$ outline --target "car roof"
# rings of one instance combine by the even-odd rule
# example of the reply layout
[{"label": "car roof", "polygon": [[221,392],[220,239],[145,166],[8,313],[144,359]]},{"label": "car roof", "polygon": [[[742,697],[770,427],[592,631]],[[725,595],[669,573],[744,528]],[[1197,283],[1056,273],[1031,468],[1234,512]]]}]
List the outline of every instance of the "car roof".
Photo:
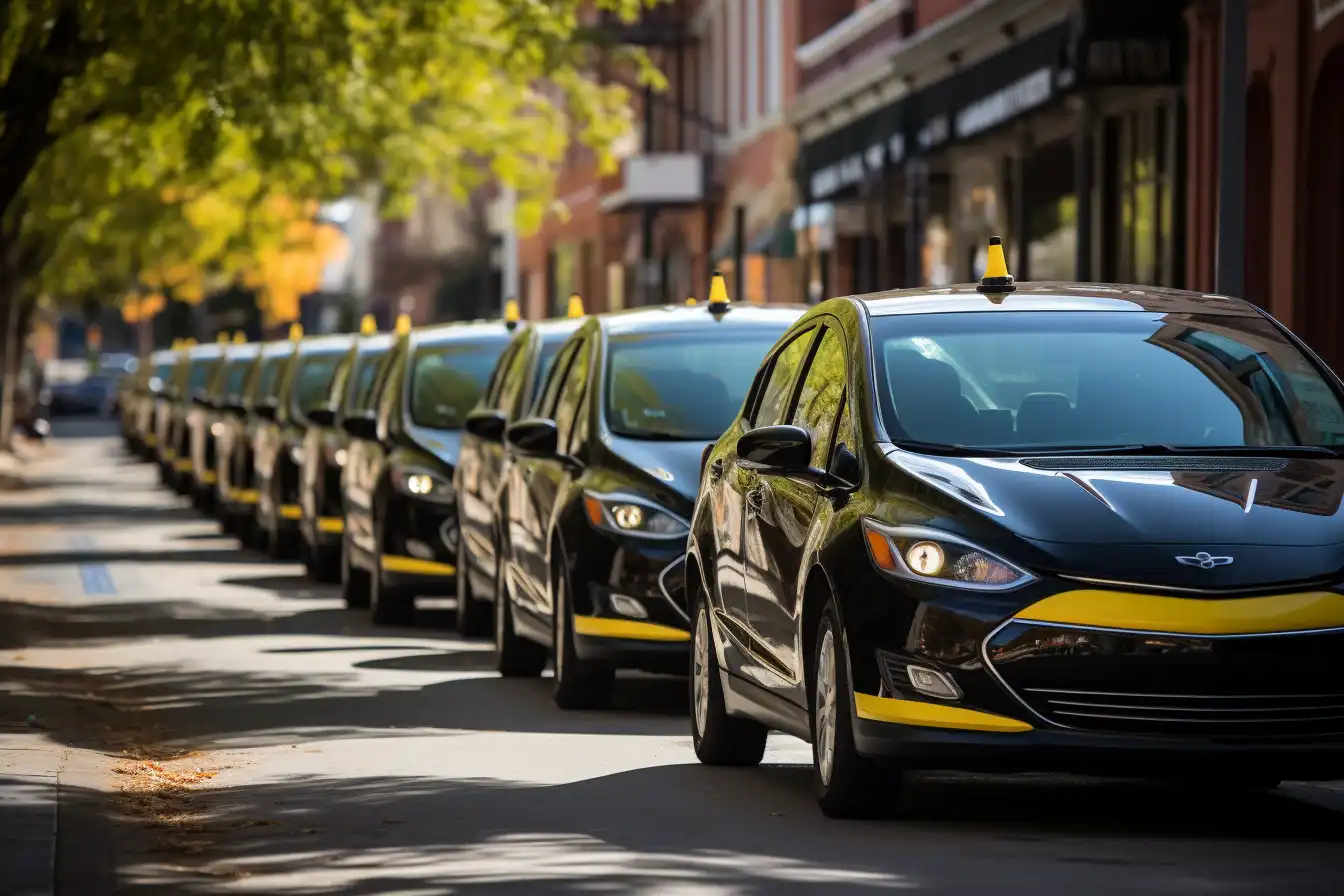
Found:
[{"label": "car roof", "polygon": [[798,304],[781,304],[759,305],[743,303],[733,303],[725,314],[712,314],[705,303],[692,306],[683,304],[643,307],[607,313],[597,317],[598,325],[610,335],[667,331],[684,331],[702,327],[714,327],[772,323],[785,327],[794,323],[809,306]]},{"label": "car roof", "polygon": [[187,357],[191,360],[219,358],[223,352],[224,345],[216,342],[194,346],[187,350]]},{"label": "car roof", "polygon": [[499,320],[483,320],[477,321],[448,323],[418,328],[411,331],[411,339],[416,346],[427,345],[439,345],[454,342],[469,342],[481,340],[499,340],[507,343],[512,337],[512,332]]},{"label": "car roof", "polygon": [[382,350],[390,348],[393,343],[394,338],[392,334],[388,333],[378,333],[361,337],[356,340],[355,345],[359,352]]},{"label": "car roof", "polygon": [[897,290],[848,297],[864,306],[872,317],[908,314],[1024,311],[1096,311],[1218,314],[1226,316],[1258,317],[1262,312],[1244,300],[1219,295],[1149,286],[1066,282],[1024,282],[1016,284],[1016,290],[1000,297],[981,294],[973,283],[945,287]]},{"label": "car roof", "polygon": [[294,343],[288,340],[278,340],[262,344],[260,351],[264,357],[270,358],[291,353],[293,351]]},{"label": "car roof", "polygon": [[544,339],[557,337],[564,338],[576,331],[583,321],[582,317],[576,318],[550,318],[529,324],[528,329],[535,332]]},{"label": "car roof", "polygon": [[150,359],[153,363],[158,364],[169,363],[176,360],[180,354],[180,350],[168,349],[161,349],[151,353]]},{"label": "car roof", "polygon": [[245,359],[251,359],[256,357],[260,353],[262,346],[256,343],[241,343],[230,346],[227,352],[226,356],[228,360]]},{"label": "car roof", "polygon": [[355,338],[354,334],[346,333],[307,337],[298,342],[298,350],[300,354],[335,352],[343,352],[350,348]]}]

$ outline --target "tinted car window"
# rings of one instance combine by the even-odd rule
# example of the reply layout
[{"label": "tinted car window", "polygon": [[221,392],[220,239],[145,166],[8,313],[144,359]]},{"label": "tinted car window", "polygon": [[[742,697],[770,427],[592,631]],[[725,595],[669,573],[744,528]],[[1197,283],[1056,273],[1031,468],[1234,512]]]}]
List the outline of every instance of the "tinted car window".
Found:
[{"label": "tinted car window", "polygon": [[414,425],[437,429],[460,429],[467,415],[479,400],[498,360],[502,344],[478,345],[447,344],[422,346],[412,359],[410,385],[410,418]]},{"label": "tinted car window", "polygon": [[812,434],[813,442],[812,465],[825,469],[830,450],[832,436],[844,394],[846,364],[846,356],[844,340],[840,333],[830,326],[822,331],[821,340],[808,365],[799,394],[798,404],[792,419],[793,424],[808,429]]},{"label": "tinted car window", "polygon": [[314,355],[303,356],[296,362],[298,366],[295,372],[292,396],[292,410],[297,413],[304,413],[324,404],[341,358],[339,354]]},{"label": "tinted car window", "polygon": [[774,424],[783,420],[793,393],[793,386],[798,369],[804,360],[815,335],[815,330],[807,330],[797,336],[776,354],[773,365],[755,414],[755,422],[761,425]]},{"label": "tinted car window", "polygon": [[350,394],[353,398],[349,407],[365,409],[371,407],[377,374],[380,363],[386,355],[386,350],[362,353],[358,358],[352,378],[353,384]]},{"label": "tinted car window", "polygon": [[878,371],[881,412],[894,436],[921,442],[1002,448],[1053,448],[1138,445],[1215,446],[1344,445],[1344,412],[1338,395],[1303,353],[1264,318],[1137,312],[1021,312],[1017,313],[916,315],[875,318],[872,331]]},{"label": "tinted car window", "polygon": [[245,382],[253,364],[253,359],[240,359],[228,362],[224,374],[223,395],[230,399],[235,399],[242,394]]},{"label": "tinted car window", "polygon": [[280,377],[289,359],[285,357],[272,357],[263,360],[260,370],[256,393],[259,399],[273,398],[276,394]]},{"label": "tinted car window", "polygon": [[693,331],[619,335],[609,339],[605,417],[613,433],[630,438],[681,440],[716,440],[732,422],[765,354],[778,339],[778,330],[737,329],[717,332]]},{"label": "tinted car window", "polygon": [[563,344],[564,340],[558,340],[548,343],[543,343],[532,388],[533,394],[537,393],[548,375]]},{"label": "tinted car window", "polygon": [[502,373],[500,390],[496,401],[492,407],[510,414],[516,405],[525,382],[526,367],[529,353],[520,346],[516,352],[510,357],[508,367]]},{"label": "tinted car window", "polygon": [[217,371],[221,362],[217,359],[200,359],[191,364],[187,387],[190,395],[197,395],[202,393]]},{"label": "tinted car window", "polygon": [[570,444],[570,435],[573,429],[580,402],[584,399],[591,352],[591,340],[586,339],[579,348],[567,372],[556,407],[554,418],[557,424],[558,444],[565,447]]}]

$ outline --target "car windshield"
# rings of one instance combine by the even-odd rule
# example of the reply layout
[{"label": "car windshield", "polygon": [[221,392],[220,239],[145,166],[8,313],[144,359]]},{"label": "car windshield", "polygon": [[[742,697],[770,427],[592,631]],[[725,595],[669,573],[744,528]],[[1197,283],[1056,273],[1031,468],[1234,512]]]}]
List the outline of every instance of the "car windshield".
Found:
[{"label": "car windshield", "polygon": [[188,382],[188,394],[194,396],[202,394],[208,383],[212,380],[220,365],[220,359],[215,358],[199,359],[191,363]]},{"label": "car windshield", "polygon": [[283,370],[285,364],[288,360],[288,356],[274,356],[263,360],[257,385],[256,395],[258,400],[266,400],[275,396],[280,374]]},{"label": "car windshield", "polygon": [[628,438],[696,441],[711,441],[720,437],[739,411],[761,361],[788,326],[782,323],[776,328],[753,327],[749,329],[729,328],[715,333],[702,330],[613,336],[609,341],[606,407],[607,424],[614,434]]},{"label": "car windshield", "polygon": [[371,404],[372,393],[379,364],[386,353],[385,349],[364,352],[358,356],[354,373],[351,379],[352,383],[348,394],[350,398],[348,408],[366,408]]},{"label": "car windshield", "polygon": [[901,315],[875,318],[872,327],[881,414],[893,439],[929,445],[977,447],[1010,450],[1122,449],[1152,447],[1332,446],[1344,444],[1344,414],[1339,397],[1312,362],[1265,318],[1209,314],[1138,312],[1014,312]]},{"label": "car windshield", "polygon": [[410,380],[410,417],[415,425],[435,429],[458,429],[479,399],[500,356],[507,345],[507,340],[501,339],[488,343],[431,345],[420,348],[414,355]]},{"label": "car windshield", "polygon": [[301,356],[297,362],[299,366],[295,372],[292,394],[292,412],[301,415],[321,406],[326,402],[336,370],[343,356],[344,352],[328,352],[321,354],[310,354]]}]

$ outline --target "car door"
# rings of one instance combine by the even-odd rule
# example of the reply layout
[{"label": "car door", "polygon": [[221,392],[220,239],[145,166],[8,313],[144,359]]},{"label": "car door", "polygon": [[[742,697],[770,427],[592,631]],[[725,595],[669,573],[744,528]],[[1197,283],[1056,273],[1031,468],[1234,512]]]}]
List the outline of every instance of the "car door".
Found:
[{"label": "car door", "polygon": [[[351,438],[347,450],[347,460],[343,475],[343,492],[347,530],[352,544],[364,552],[373,552],[372,514],[374,489],[381,464],[382,447],[374,440]],[[377,375],[367,404],[355,413],[373,412],[380,419],[384,407],[388,405],[386,398],[393,379],[392,372],[400,367],[405,341],[401,339],[388,353]]]},{"label": "car door", "polygon": [[[503,444],[464,432],[457,470],[459,518],[463,549],[460,564],[471,576],[473,586],[484,589],[488,580],[493,578],[496,562],[494,509],[497,505],[503,454]],[[509,415],[517,389],[526,371],[529,337],[515,341],[501,358],[482,402],[483,407],[494,409]]]},{"label": "car door", "polygon": [[[763,615],[761,603],[774,601],[782,578],[762,540],[763,529],[756,520],[762,514],[773,514],[773,510],[766,507],[767,492],[763,487],[763,477],[749,469],[734,463],[732,488],[741,494],[739,514],[740,524],[737,557],[741,588],[741,602],[728,610],[754,641],[755,634],[750,621]],[[809,354],[816,337],[816,327],[802,331],[777,351],[772,360],[770,372],[753,417],[754,426],[771,425],[788,420],[792,415],[797,389],[798,376]],[[761,659],[770,661],[774,656],[766,651]]]},{"label": "car door", "polygon": [[[517,606],[539,620],[543,619],[543,608],[548,599],[544,574],[547,546],[544,540],[549,518],[541,515],[531,483],[543,461],[513,453],[509,465],[509,567],[511,595]],[[553,367],[541,396],[531,413],[538,417],[553,419],[556,403],[578,346],[577,342],[565,347]]]},{"label": "car door", "polygon": [[[586,411],[591,368],[593,339],[587,337],[578,347],[561,386],[552,418],[556,421],[558,451],[573,457],[578,442],[586,437],[589,430],[582,415]],[[560,508],[564,507],[574,486],[575,467],[557,458],[545,461],[533,475],[529,484],[535,506],[545,513],[544,543],[550,558],[551,535],[557,525]],[[539,570],[542,576],[542,614],[553,620],[555,611],[549,562]],[[570,550],[582,550],[582,545],[567,545]]]},{"label": "car door", "polygon": [[[764,574],[750,607],[750,624],[754,640],[767,653],[768,668],[779,673],[779,690],[791,690],[801,679],[802,645],[798,643],[805,558],[809,553],[810,540],[822,531],[829,505],[817,483],[789,477],[760,474],[755,489],[759,494],[759,510],[746,515],[747,539],[759,553]],[[835,324],[822,327],[808,361],[799,376],[799,387],[790,412],[778,421],[806,428],[814,439],[810,466],[827,470],[845,390],[846,376],[846,345],[843,333]]]},{"label": "car door", "polygon": [[[316,526],[315,520],[322,515],[323,501],[322,489],[327,460],[337,448],[334,427],[309,425],[305,431],[302,444],[300,471],[300,502],[304,519]],[[323,407],[331,411],[334,416],[338,413],[347,390],[357,350],[351,348],[342,359],[333,376]]]}]

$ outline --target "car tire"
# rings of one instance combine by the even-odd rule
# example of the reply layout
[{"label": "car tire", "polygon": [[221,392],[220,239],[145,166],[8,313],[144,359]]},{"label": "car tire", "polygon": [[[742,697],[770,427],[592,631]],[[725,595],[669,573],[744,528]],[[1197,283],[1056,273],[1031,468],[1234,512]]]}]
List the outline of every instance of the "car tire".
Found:
[{"label": "car tire", "polygon": [[710,626],[708,601],[702,587],[695,603],[691,658],[690,699],[693,746],[697,757],[702,764],[714,766],[756,766],[762,761],[769,731],[764,725],[750,719],[732,717],[727,714],[719,668]]},{"label": "car tire", "polygon": [[552,576],[553,602],[553,635],[554,677],[553,698],[559,708],[569,710],[607,708],[611,704],[614,692],[615,672],[613,668],[589,662],[578,657],[575,649],[573,615],[567,571],[563,560],[557,556],[553,563]]},{"label": "car tire", "polygon": [[299,559],[299,540],[296,532],[284,530],[281,514],[282,496],[278,476],[272,476],[270,510],[267,523],[268,536],[267,549],[268,555],[273,561],[284,562]]},{"label": "car tire", "polygon": [[545,667],[547,656],[545,648],[541,645],[521,637],[515,632],[512,616],[512,603],[506,580],[502,570],[502,562],[497,562],[496,585],[494,608],[494,626],[497,670],[505,678],[535,678],[540,676]]},{"label": "car tire", "polygon": [[849,677],[845,643],[837,605],[833,598],[825,608],[818,628],[811,670],[811,707],[810,720],[813,733],[813,780],[818,803],[824,815],[834,818],[861,818],[879,815],[890,809],[899,795],[901,776],[899,771],[879,768],[873,761],[858,754],[853,733],[853,692]]},{"label": "car tire", "polygon": [[370,604],[372,615],[372,620],[375,625],[410,625],[415,621],[415,598],[413,593],[401,586],[391,586],[385,580],[382,570],[384,536],[380,525],[375,518],[374,525],[376,548],[370,582]]},{"label": "car tire", "polygon": [[470,581],[470,577],[460,562],[455,577],[455,585],[457,604],[455,627],[458,634],[463,637],[482,637],[491,633],[493,623],[490,603],[476,599]]},{"label": "car tire", "polygon": [[326,584],[333,584],[341,581],[340,555],[329,548],[316,547],[309,545],[307,549],[306,571],[310,579],[317,583]]},{"label": "car tire", "polygon": [[371,576],[365,571],[354,567],[351,562],[347,540],[343,538],[340,562],[340,576],[342,596],[346,607],[350,609],[365,609],[369,607],[371,598]]}]

